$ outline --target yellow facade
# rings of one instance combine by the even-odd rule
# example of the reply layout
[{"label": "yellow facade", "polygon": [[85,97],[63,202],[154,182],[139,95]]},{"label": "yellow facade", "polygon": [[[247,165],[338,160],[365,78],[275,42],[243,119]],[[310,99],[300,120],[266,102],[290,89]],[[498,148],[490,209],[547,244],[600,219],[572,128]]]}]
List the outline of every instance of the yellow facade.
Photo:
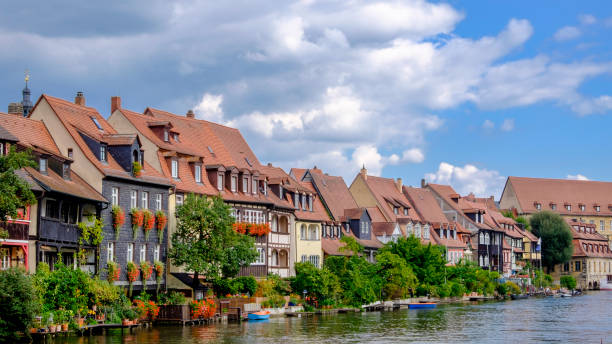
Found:
[{"label": "yellow facade", "polygon": [[612,258],[590,257],[580,257],[578,258],[573,258],[569,263],[556,265],[551,275],[555,281],[559,281],[560,277],[566,275],[571,275],[577,280],[577,288],[582,289],[596,289],[601,287],[602,283],[607,280],[607,276],[612,274]]},{"label": "yellow facade", "polygon": [[[303,222],[296,219],[295,226],[295,262],[301,262],[305,260],[312,262],[315,260],[318,262],[318,266],[321,267],[323,263],[323,255],[321,243],[321,223]],[[316,231],[316,239],[312,239],[312,235],[309,236],[309,231]]]}]

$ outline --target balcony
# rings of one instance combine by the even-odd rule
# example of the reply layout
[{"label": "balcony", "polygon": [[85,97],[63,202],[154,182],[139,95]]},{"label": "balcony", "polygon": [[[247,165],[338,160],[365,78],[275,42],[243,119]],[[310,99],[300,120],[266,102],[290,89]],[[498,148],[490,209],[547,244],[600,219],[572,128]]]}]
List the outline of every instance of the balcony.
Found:
[{"label": "balcony", "polygon": [[68,224],[60,222],[59,220],[46,218],[40,218],[40,229],[39,236],[41,240],[46,240],[50,241],[63,242],[78,243],[79,229],[77,225],[73,224]]},{"label": "balcony", "polygon": [[290,234],[288,233],[271,232],[269,235],[269,243],[274,244],[284,244],[289,245],[290,243]]},{"label": "balcony", "polygon": [[5,222],[0,223],[0,227],[8,232],[8,240],[28,240],[29,234],[29,224]]}]

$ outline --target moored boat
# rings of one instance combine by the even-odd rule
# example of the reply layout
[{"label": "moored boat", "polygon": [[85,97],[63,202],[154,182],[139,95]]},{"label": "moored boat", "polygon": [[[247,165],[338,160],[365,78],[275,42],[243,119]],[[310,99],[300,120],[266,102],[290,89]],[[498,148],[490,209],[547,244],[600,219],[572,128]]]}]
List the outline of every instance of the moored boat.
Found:
[{"label": "moored boat", "polygon": [[269,319],[270,315],[270,312],[268,311],[258,311],[260,312],[249,313],[248,315],[248,319],[251,320],[264,320]]},{"label": "moored boat", "polygon": [[530,296],[526,294],[511,294],[511,299],[513,300],[526,299]]},{"label": "moored boat", "polygon": [[411,303],[407,306],[409,306],[409,309],[429,309],[436,308],[437,306],[437,304],[432,302],[423,302],[419,303]]}]

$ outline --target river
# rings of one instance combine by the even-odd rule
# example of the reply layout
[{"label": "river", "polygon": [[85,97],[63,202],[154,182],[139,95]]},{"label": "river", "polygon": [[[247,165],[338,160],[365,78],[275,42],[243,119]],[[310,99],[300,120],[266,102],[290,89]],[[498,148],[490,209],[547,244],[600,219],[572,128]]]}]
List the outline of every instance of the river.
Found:
[{"label": "river", "polygon": [[309,318],[273,318],[267,321],[179,327],[175,326],[164,326],[148,329],[138,330],[131,334],[112,333],[106,336],[82,337],[72,337],[56,340],[55,343],[137,343],[141,344],[156,343],[172,344],[177,343],[396,343],[404,342],[425,343],[529,343],[553,342],[570,343],[612,343],[612,292],[601,291],[574,298],[532,298],[524,300],[497,302],[473,303],[454,305],[442,305],[432,310],[399,310],[391,312],[378,312],[334,315]]}]

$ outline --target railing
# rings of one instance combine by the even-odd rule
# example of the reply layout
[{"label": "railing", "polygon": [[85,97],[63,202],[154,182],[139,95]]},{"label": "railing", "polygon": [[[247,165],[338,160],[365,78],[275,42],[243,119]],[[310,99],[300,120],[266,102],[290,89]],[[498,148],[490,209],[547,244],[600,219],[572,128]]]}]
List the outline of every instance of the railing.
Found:
[{"label": "railing", "polygon": [[284,278],[289,277],[289,268],[287,267],[270,267],[269,269],[269,273],[273,273],[279,275],[279,276]]},{"label": "railing", "polygon": [[272,232],[268,235],[270,236],[269,241],[269,243],[287,244],[288,246],[290,243],[290,234],[288,233],[284,233]]},{"label": "railing", "polygon": [[40,239],[47,240],[77,243],[79,235],[79,229],[77,225],[73,224],[69,224],[63,223],[58,220],[45,218],[40,218],[40,230],[39,235]]},{"label": "railing", "polygon": [[29,224],[18,223],[6,222],[1,222],[0,227],[8,232],[8,239],[19,240],[28,240],[29,232]]},{"label": "railing", "polygon": [[267,266],[265,265],[249,265],[251,266],[241,267],[241,268],[238,274],[238,276],[249,276],[260,277],[267,276]]}]

